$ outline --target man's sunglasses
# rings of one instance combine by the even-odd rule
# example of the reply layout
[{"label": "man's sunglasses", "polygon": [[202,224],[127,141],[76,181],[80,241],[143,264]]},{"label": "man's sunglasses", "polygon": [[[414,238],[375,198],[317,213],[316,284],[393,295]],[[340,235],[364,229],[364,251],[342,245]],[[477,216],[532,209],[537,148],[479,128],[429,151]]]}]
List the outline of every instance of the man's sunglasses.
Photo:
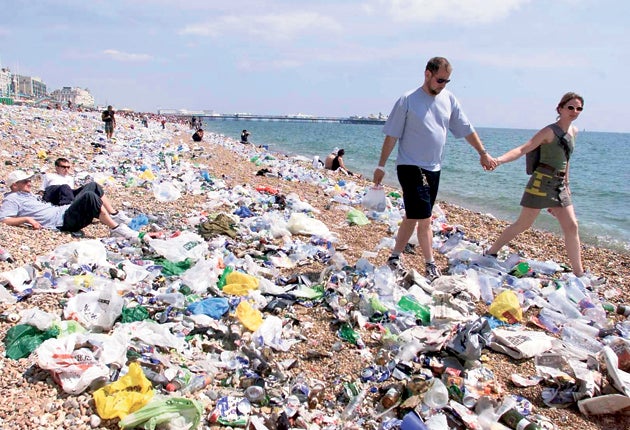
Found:
[{"label": "man's sunglasses", "polygon": [[438,84],[442,84],[449,83],[450,81],[450,79],[437,78],[436,81]]},{"label": "man's sunglasses", "polygon": [[570,105],[568,105],[567,108],[568,109],[571,111],[576,111],[580,112],[583,111],[583,107],[577,107]]}]

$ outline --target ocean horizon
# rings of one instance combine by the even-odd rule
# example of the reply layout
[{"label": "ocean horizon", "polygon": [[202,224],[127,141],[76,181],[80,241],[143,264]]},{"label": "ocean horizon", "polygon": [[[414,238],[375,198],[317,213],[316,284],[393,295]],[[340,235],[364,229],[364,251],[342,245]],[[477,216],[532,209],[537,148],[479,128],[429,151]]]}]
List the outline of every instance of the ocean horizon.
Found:
[{"label": "ocean horizon", "polygon": [[[580,227],[580,236],[583,243],[607,248],[630,254],[630,191],[627,185],[630,178],[626,167],[630,157],[624,150],[630,143],[630,133],[582,131],[578,133],[576,148],[571,160],[570,172],[572,199]],[[268,147],[270,151],[313,158],[317,156],[322,159],[335,148],[345,148],[344,162],[349,169],[370,179],[378,161],[383,140],[382,124],[344,124],[332,122],[300,122],[278,121],[223,120],[204,118],[204,129],[239,140],[242,129],[250,131],[250,142],[255,145]],[[501,166],[493,172],[485,172],[480,166],[476,152],[464,139],[455,139],[449,134],[446,145],[438,199],[478,212],[511,222],[517,218],[521,208],[519,202],[528,178],[525,172],[525,157]],[[477,127],[477,131],[489,153],[496,157],[528,140],[537,130],[523,129]],[[533,227],[561,235],[561,229],[554,217],[542,210]],[[396,147],[387,162],[385,184],[399,189],[395,169]]]}]

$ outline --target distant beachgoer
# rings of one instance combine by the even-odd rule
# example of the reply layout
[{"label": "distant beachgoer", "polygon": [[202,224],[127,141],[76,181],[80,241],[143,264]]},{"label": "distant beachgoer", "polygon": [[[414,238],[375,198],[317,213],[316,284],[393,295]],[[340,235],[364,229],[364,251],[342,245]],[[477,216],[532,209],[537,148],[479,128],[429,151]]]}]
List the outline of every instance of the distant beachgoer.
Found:
[{"label": "distant beachgoer", "polygon": [[248,144],[248,138],[251,133],[245,129],[243,129],[241,135],[241,141],[239,141],[243,144]]},{"label": "distant beachgoer", "polygon": [[444,88],[450,81],[452,68],[448,60],[442,57],[436,57],[429,60],[425,69],[423,86],[402,95],[393,108],[383,129],[385,136],[378,165],[374,171],[373,178],[375,185],[380,185],[385,175],[385,164],[398,141],[397,174],[402,189],[405,210],[406,214],[399,227],[394,247],[387,263],[394,271],[405,273],[400,258],[415,229],[425,262],[425,276],[432,281],[442,275],[433,258],[431,220],[432,211],[438,192],[442,161],[448,130],[457,138],[464,137],[480,156],[480,163],[485,170],[492,170],[497,164],[489,155],[454,95]]},{"label": "distant beachgoer", "polygon": [[353,173],[346,168],[343,161],[343,155],[345,155],[345,150],[343,149],[339,149],[336,155],[333,159],[331,165],[330,170],[336,171],[340,171],[348,175],[353,175]]},{"label": "distant beachgoer", "polygon": [[162,129],[165,129],[165,125],[166,121],[165,119],[161,119],[161,123]]},{"label": "distant beachgoer", "polygon": [[327,156],[324,161],[324,165],[325,169],[333,170],[332,169],[332,167],[333,161],[337,155],[339,148],[335,147],[331,153],[327,155]]},{"label": "distant beachgoer", "polygon": [[41,201],[36,195],[32,194],[31,189],[33,175],[19,169],[10,173],[5,182],[11,191],[6,193],[0,206],[0,221],[9,226],[19,226],[23,224],[29,224],[34,229],[47,229],[71,232],[79,232],[85,227],[91,224],[94,218],[98,218],[101,222],[109,227],[111,236],[123,237],[132,240],[138,238],[138,233],[123,223],[116,220],[105,206],[105,202],[99,194],[97,184],[93,182],[84,186],[71,204],[62,206],[55,206],[50,203]]},{"label": "distant beachgoer", "polygon": [[200,129],[197,130],[192,136],[193,141],[198,142],[202,141],[204,133],[204,130],[200,128]]},{"label": "distant beachgoer", "polygon": [[115,113],[111,105],[109,105],[107,109],[102,112],[102,120],[104,123],[105,132],[108,139],[112,138],[114,130],[116,126]]},{"label": "distant beachgoer", "polygon": [[571,198],[569,186],[569,159],[574,149],[578,129],[572,124],[582,112],[584,104],[583,97],[573,92],[567,92],[561,99],[556,108],[557,121],[541,129],[527,142],[494,159],[498,165],[513,161],[540,147],[540,156],[538,164],[528,182],[520,203],[522,207],[519,217],[513,224],[506,228],[500,236],[486,252],[486,255],[496,256],[499,250],[516,236],[530,228],[542,209],[546,208],[558,221],[564,234],[565,246],[574,274],[579,277],[584,275],[581,257],[581,248],[577,220]]}]

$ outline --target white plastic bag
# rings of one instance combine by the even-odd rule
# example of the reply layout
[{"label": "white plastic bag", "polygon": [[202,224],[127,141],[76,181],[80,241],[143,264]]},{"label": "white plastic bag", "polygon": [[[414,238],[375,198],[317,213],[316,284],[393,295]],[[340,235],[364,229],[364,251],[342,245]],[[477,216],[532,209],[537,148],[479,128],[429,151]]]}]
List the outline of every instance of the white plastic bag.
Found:
[{"label": "white plastic bag", "polygon": [[91,291],[79,294],[69,299],[64,310],[64,317],[67,319],[74,319],[89,330],[100,330],[107,331],[111,329],[116,319],[121,315],[124,302],[123,298],[119,296],[116,290],[112,289],[98,291]]},{"label": "white plastic bag", "polygon": [[382,212],[385,211],[387,205],[385,193],[384,188],[380,186],[369,188],[362,200],[362,204],[366,209],[371,210],[378,212]]},{"label": "white plastic bag", "polygon": [[153,239],[149,241],[150,246],[158,253],[168,260],[176,263],[183,261],[188,257],[195,261],[202,259],[208,251],[207,243],[201,236],[193,232],[185,231],[176,237],[167,239]]},{"label": "white plastic bag", "polygon": [[314,235],[320,236],[326,238],[330,236],[330,231],[326,225],[321,221],[310,217],[304,213],[298,212],[291,213],[291,215],[287,225],[288,230],[293,234]]},{"label": "white plastic bag", "polygon": [[162,182],[160,183],[154,183],[153,188],[153,192],[155,197],[158,201],[165,202],[170,202],[175,201],[181,197],[181,192],[173,183],[169,182]]}]

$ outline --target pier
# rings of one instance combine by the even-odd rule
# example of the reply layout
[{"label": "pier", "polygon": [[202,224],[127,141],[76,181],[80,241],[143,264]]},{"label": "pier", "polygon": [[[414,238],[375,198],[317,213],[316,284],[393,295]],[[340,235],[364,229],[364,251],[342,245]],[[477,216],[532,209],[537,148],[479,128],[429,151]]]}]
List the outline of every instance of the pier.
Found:
[{"label": "pier", "polygon": [[209,114],[189,112],[188,113],[178,112],[172,112],[162,111],[159,113],[185,117],[196,117],[208,120],[239,121],[260,121],[313,122],[323,122],[349,124],[384,124],[386,120],[382,118],[362,117],[328,117],[318,116],[296,115],[267,115],[245,114]]}]

